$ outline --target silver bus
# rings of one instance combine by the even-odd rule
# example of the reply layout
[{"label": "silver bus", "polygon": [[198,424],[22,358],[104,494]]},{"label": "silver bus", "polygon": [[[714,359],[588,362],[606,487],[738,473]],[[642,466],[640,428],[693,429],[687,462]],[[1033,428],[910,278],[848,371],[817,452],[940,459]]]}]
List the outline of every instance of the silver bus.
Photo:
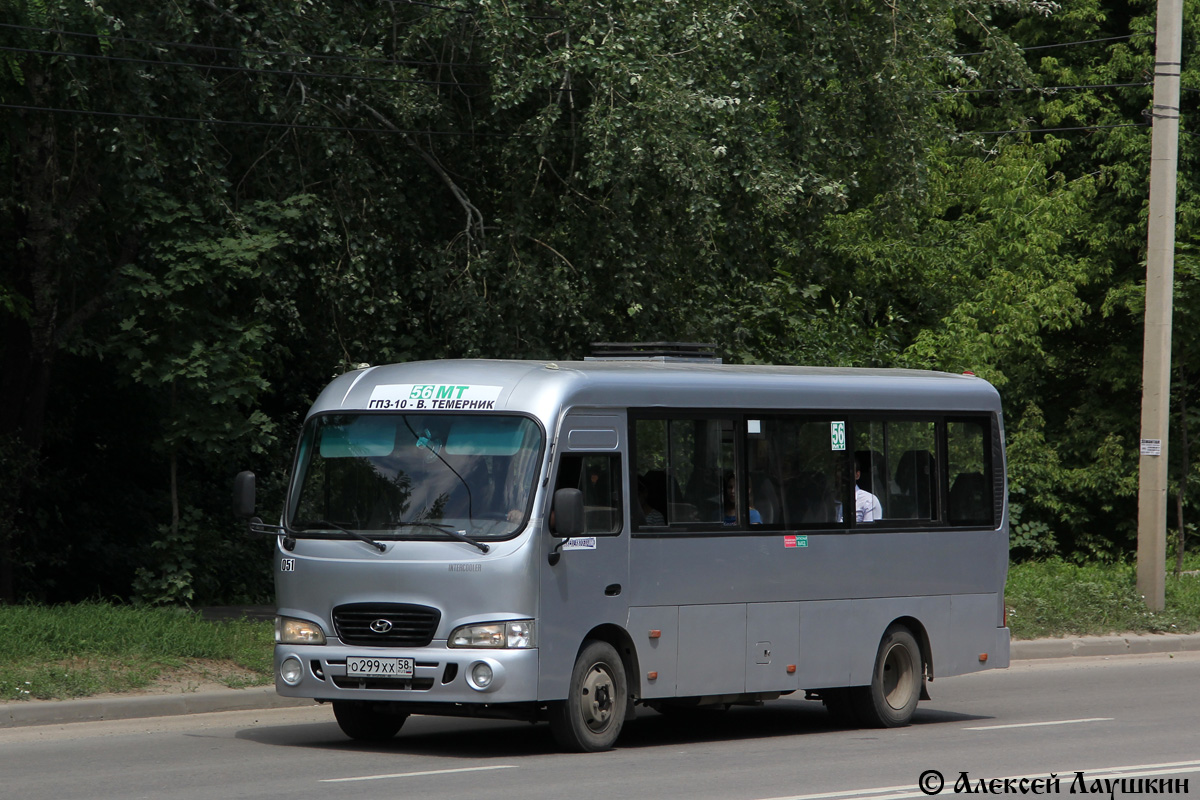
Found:
[{"label": "silver bus", "polygon": [[[419,362],[367,368],[338,377],[319,395],[303,424],[283,513],[277,526],[251,520],[252,528],[275,536],[276,636],[274,663],[278,693],[329,702],[344,734],[371,741],[394,736],[411,713],[546,720],[559,746],[577,752],[609,749],[639,704],[669,714],[802,694],[847,723],[879,727],[906,726],[932,679],[1009,665],[1003,596],[1008,564],[1008,517],[1001,403],[995,388],[977,377],[920,371],[724,365],[710,361],[617,358],[576,362],[469,360]],[[253,513],[254,475],[240,474],[234,504],[246,517]]]}]

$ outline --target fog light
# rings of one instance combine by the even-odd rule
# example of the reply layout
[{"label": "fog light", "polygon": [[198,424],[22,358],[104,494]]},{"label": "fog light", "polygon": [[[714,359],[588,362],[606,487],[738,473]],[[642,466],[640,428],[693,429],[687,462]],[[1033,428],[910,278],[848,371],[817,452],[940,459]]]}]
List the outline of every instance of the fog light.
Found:
[{"label": "fog light", "polygon": [[470,673],[471,683],[474,688],[481,690],[485,690],[491,685],[493,678],[493,671],[490,665],[484,662],[477,662],[471,666]]},{"label": "fog light", "polygon": [[289,656],[283,660],[280,666],[280,676],[284,682],[290,686],[295,686],[300,683],[302,676],[302,666],[300,661],[294,656]]}]

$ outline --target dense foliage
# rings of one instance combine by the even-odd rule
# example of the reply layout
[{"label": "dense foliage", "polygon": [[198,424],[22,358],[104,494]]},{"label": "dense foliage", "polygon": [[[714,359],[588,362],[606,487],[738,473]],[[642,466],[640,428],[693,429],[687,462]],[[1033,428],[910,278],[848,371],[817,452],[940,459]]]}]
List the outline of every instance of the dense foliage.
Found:
[{"label": "dense foliage", "polygon": [[[424,358],[583,356],[592,340],[716,340],[729,361],[969,368],[999,386],[1007,405],[1018,554],[1122,553],[1131,543],[1135,505],[1141,298],[1154,6],[1143,1],[1057,5],[1041,0],[933,0],[891,5],[848,0],[723,0],[332,3],[327,0],[206,0],[160,7],[123,0],[0,0],[0,232],[5,258],[0,270],[0,599],[118,596],[156,602],[258,598],[269,590],[264,542],[243,539],[228,512],[228,485],[238,468],[255,468],[265,505],[278,504],[298,419],[324,382],[353,365]],[[1181,148],[1176,362],[1178,422],[1192,421],[1197,365],[1194,239],[1194,159],[1187,136]]]}]

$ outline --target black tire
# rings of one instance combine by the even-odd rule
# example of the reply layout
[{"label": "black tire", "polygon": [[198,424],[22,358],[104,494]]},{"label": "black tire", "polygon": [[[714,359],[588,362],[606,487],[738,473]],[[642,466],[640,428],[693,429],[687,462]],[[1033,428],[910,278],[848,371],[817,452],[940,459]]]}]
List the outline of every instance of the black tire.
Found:
[{"label": "black tire", "polygon": [[389,740],[400,730],[409,715],[402,712],[394,712],[387,709],[386,704],[349,701],[333,701],[332,705],[336,721],[343,732],[353,740],[378,742]]},{"label": "black tire", "polygon": [[590,641],[585,643],[574,665],[566,700],[551,703],[549,707],[549,720],[552,734],[560,747],[570,752],[597,752],[611,749],[619,735],[624,721],[628,699],[627,681],[623,663],[617,651],[606,641]]},{"label": "black tire", "polygon": [[856,714],[862,724],[868,727],[888,728],[908,726],[917,706],[923,687],[924,674],[920,649],[915,639],[908,629],[900,625],[892,625],[885,633],[878,648],[871,685],[851,689]]}]

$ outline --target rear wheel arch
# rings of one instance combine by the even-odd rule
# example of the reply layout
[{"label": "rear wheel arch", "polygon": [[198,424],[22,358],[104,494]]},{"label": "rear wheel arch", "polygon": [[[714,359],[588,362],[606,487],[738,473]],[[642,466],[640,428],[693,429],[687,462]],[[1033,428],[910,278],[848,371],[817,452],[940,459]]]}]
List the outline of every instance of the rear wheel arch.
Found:
[{"label": "rear wheel arch", "polygon": [[[934,663],[931,642],[926,627],[916,617],[904,616],[893,620],[886,628],[890,628],[896,625],[900,625],[906,628],[916,640],[920,649],[923,671],[926,678],[932,682],[934,675]],[[929,699],[926,695],[923,699]]]}]

